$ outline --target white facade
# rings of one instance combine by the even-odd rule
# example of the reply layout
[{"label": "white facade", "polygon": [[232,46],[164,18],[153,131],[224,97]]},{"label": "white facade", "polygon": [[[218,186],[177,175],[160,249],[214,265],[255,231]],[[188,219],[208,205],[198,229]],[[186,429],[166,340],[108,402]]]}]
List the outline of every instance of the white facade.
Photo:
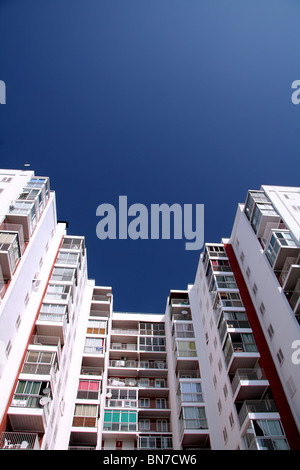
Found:
[{"label": "white facade", "polygon": [[[2,271],[0,278],[0,437],[0,448],[130,450],[172,449],[177,450],[217,449],[289,449],[288,435],[292,429],[286,429],[273,395],[274,387],[268,377],[274,373],[263,369],[265,351],[261,343],[256,341],[257,327],[253,321],[254,310],[268,345],[290,411],[299,430],[299,366],[291,360],[293,341],[299,340],[299,285],[300,222],[299,188],[264,187],[251,193],[245,204],[239,204],[231,236],[218,243],[207,243],[201,255],[194,283],[185,290],[170,290],[163,314],[114,312],[112,287],[98,286],[87,278],[87,253],[84,236],[67,235],[65,223],[57,223],[55,193],[51,191],[48,177],[36,177],[32,171],[0,170],[0,263]],[[255,211],[260,203],[264,204],[262,213]],[[241,276],[247,286],[246,293],[241,285]]]},{"label": "white facade", "polygon": [[[263,203],[274,207],[274,214],[263,214],[258,228],[254,230],[245,213],[245,204],[239,204],[230,240],[233,247],[263,331],[273,358],[274,362],[297,426],[300,431],[300,383],[299,364],[293,362],[292,357],[294,350],[292,346],[295,341],[300,341],[300,327],[299,323],[300,313],[299,295],[300,291],[300,269],[299,265],[300,245],[300,188],[293,188],[262,186],[261,191],[253,193],[261,198],[264,193],[270,201]],[[275,241],[275,234],[279,249],[271,252],[272,236]],[[278,238],[276,234],[282,234],[286,238]]]}]

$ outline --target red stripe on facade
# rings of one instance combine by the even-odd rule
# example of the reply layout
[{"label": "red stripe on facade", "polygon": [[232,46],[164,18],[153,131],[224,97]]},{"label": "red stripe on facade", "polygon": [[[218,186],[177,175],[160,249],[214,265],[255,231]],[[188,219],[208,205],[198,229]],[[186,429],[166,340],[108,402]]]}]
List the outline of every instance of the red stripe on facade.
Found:
[{"label": "red stripe on facade", "polygon": [[292,450],[300,450],[300,435],[288,402],[279,377],[263,331],[261,327],[260,322],[253,304],[238,263],[231,245],[228,244],[224,246],[240,292],[241,298],[247,313],[248,319],[251,326],[257,347],[261,356],[260,361],[261,367],[265,370],[272,392],[278,410],[280,415],[282,424],[291,449]]},{"label": "red stripe on facade", "polygon": [[6,430],[8,417],[7,415],[11,402],[13,398],[18,381],[26,356],[28,348],[31,338],[34,333],[35,329],[35,325],[39,315],[40,311],[48,286],[50,280],[53,272],[54,266],[56,262],[59,252],[63,242],[64,236],[62,238],[53,263],[42,297],[32,328],[30,332],[26,347],[24,352],[20,366],[18,370],[14,384],[8,401],[7,406],[0,425],[0,432],[4,432]]}]

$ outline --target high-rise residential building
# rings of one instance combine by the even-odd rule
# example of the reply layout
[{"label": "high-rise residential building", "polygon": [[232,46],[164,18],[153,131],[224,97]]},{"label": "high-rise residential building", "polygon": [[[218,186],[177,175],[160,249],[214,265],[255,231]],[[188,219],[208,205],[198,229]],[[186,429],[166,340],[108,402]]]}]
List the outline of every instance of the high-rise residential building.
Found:
[{"label": "high-rise residential building", "polygon": [[50,188],[49,177],[36,177],[33,171],[0,170],[0,296],[0,449],[13,449],[180,450],[227,449],[299,449],[300,405],[300,366],[297,351],[300,347],[300,288],[300,188],[262,186],[259,190],[249,191],[245,204],[239,204],[231,236],[217,243],[206,243],[200,257],[194,283],[181,290],[170,290],[162,314],[114,312],[112,287],[99,286],[87,276],[87,252],[84,235],[67,235],[67,223],[57,221],[55,194]]}]

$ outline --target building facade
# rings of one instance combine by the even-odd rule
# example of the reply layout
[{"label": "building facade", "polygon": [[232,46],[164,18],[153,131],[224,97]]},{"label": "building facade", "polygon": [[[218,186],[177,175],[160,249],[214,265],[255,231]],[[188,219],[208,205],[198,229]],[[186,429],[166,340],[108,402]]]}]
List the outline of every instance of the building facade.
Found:
[{"label": "building facade", "polygon": [[0,170],[0,263],[1,267],[0,286],[0,449],[40,449],[151,450],[155,449],[196,450],[299,449],[300,405],[299,361],[292,360],[293,348],[300,339],[299,313],[300,188],[261,187],[259,191],[249,191],[245,204],[239,204],[231,236],[218,243],[207,243],[200,257],[194,284],[183,290],[170,290],[163,314],[114,312],[112,287],[96,285],[87,275],[87,253],[84,236],[68,235],[66,224],[57,221],[55,196],[47,177],[36,177],[32,171]]}]

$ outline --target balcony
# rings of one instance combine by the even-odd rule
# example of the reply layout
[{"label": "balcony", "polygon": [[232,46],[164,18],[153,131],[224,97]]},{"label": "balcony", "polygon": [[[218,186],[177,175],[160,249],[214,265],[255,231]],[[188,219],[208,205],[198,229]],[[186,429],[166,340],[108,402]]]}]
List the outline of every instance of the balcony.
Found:
[{"label": "balcony", "polygon": [[51,312],[49,307],[48,311],[42,309],[47,305],[43,303],[40,313],[36,322],[36,327],[37,335],[41,337],[58,337],[62,345],[64,344],[64,340],[66,336],[67,326],[68,321],[67,312],[67,306],[61,305],[57,307],[63,311],[61,312]]},{"label": "balcony", "polygon": [[237,369],[249,368],[253,368],[256,364],[260,356],[252,333],[228,333],[223,350],[226,365],[228,369],[228,373],[235,373]]},{"label": "balcony", "polygon": [[24,238],[23,229],[22,225],[14,224],[2,223],[0,227],[0,263],[2,271],[3,279],[7,281],[11,279],[16,269],[18,262],[25,250],[25,245]]},{"label": "balcony", "polygon": [[259,368],[253,369],[237,369],[231,384],[233,393],[234,401],[242,401],[247,400],[260,399],[264,394],[269,387],[269,383],[266,377],[264,370]]},{"label": "balcony", "polygon": [[272,267],[274,271],[282,270],[288,257],[298,257],[300,253],[300,248],[297,244],[289,230],[283,230],[272,229],[270,235],[270,240],[266,243],[265,254]]},{"label": "balcony", "polygon": [[279,273],[279,282],[283,289],[288,291],[293,290],[297,282],[300,277],[300,256],[294,256],[292,257],[287,257],[281,271]]},{"label": "balcony", "polygon": [[181,362],[182,364],[182,368],[186,369],[190,369],[192,368],[190,362],[195,361],[197,357],[197,354],[195,341],[181,340],[176,340],[174,347],[174,357],[175,363]]},{"label": "balcony", "polygon": [[274,400],[248,400],[243,403],[238,415],[240,426],[242,428],[248,420],[259,419],[280,419],[278,411]]},{"label": "balcony", "polygon": [[98,401],[100,400],[101,388],[101,383],[100,379],[96,380],[89,378],[80,378],[77,393],[77,399],[80,400],[94,400]]},{"label": "balcony", "polygon": [[38,434],[34,433],[24,433],[8,432],[4,432],[0,434],[0,449],[11,450],[40,450]]},{"label": "balcony", "polygon": [[37,223],[37,218],[38,214],[36,212],[36,206],[34,202],[28,201],[17,201],[10,206],[8,214],[6,216],[6,220],[7,224],[12,224],[21,225],[23,229],[24,239],[27,243],[29,241],[35,227]]},{"label": "balcony", "polygon": [[245,444],[245,448],[251,450],[289,450],[289,446],[287,441],[285,437],[284,431],[280,419],[274,419],[270,420],[266,419],[259,419],[257,420],[251,420],[249,423],[243,438]]},{"label": "balcony", "polygon": [[172,321],[177,320],[191,320],[191,312],[189,299],[187,293],[185,297],[184,295],[183,297],[182,293],[178,293],[175,297],[175,293],[171,293],[171,297],[169,301],[170,305],[170,315],[172,319]]},{"label": "balcony", "polygon": [[227,333],[234,332],[237,330],[244,329],[251,330],[251,328],[246,312],[242,311],[237,311],[233,312],[229,311],[222,311],[220,317],[219,324],[218,328],[221,342],[222,343]]},{"label": "balcony", "polygon": [[85,247],[84,238],[82,237],[77,237],[75,238],[71,236],[65,236],[63,240],[63,242],[61,246],[61,249],[66,250],[71,250],[75,252],[81,252],[83,256],[85,253]]},{"label": "balcony", "polygon": [[114,359],[109,361],[109,367],[115,369],[114,372],[119,374],[124,377],[130,372],[129,369],[135,369],[135,373],[139,372],[142,376],[149,375],[149,371],[154,370],[155,372],[155,376],[161,375],[165,375],[167,372],[167,363],[162,360],[153,361],[155,360],[135,361],[137,360],[127,360],[127,358],[120,359],[114,360]]},{"label": "balcony", "polygon": [[286,291],[285,293],[286,295],[291,308],[297,317],[299,317],[300,311],[300,279],[298,279],[297,283],[294,288],[293,291]]},{"label": "balcony", "polygon": [[244,211],[252,227],[258,238],[262,238],[264,234],[267,225],[271,223],[275,223],[275,224],[280,222],[280,216],[273,207],[270,201],[263,191],[249,191],[247,197],[244,209]]},{"label": "balcony", "polygon": [[207,445],[209,437],[208,424],[204,407],[190,406],[184,406],[179,417],[180,427],[181,443],[183,447],[204,447]]},{"label": "balcony", "polygon": [[[19,380],[18,386],[8,410],[8,415],[11,427],[13,431],[24,431],[41,433],[45,432],[47,425],[51,403],[51,398],[46,395],[48,394],[30,393],[17,393],[22,383],[26,383],[25,391],[30,383]],[[37,384],[38,386],[40,382],[31,382],[33,388]],[[44,390],[48,390],[48,384],[44,382]]]}]

